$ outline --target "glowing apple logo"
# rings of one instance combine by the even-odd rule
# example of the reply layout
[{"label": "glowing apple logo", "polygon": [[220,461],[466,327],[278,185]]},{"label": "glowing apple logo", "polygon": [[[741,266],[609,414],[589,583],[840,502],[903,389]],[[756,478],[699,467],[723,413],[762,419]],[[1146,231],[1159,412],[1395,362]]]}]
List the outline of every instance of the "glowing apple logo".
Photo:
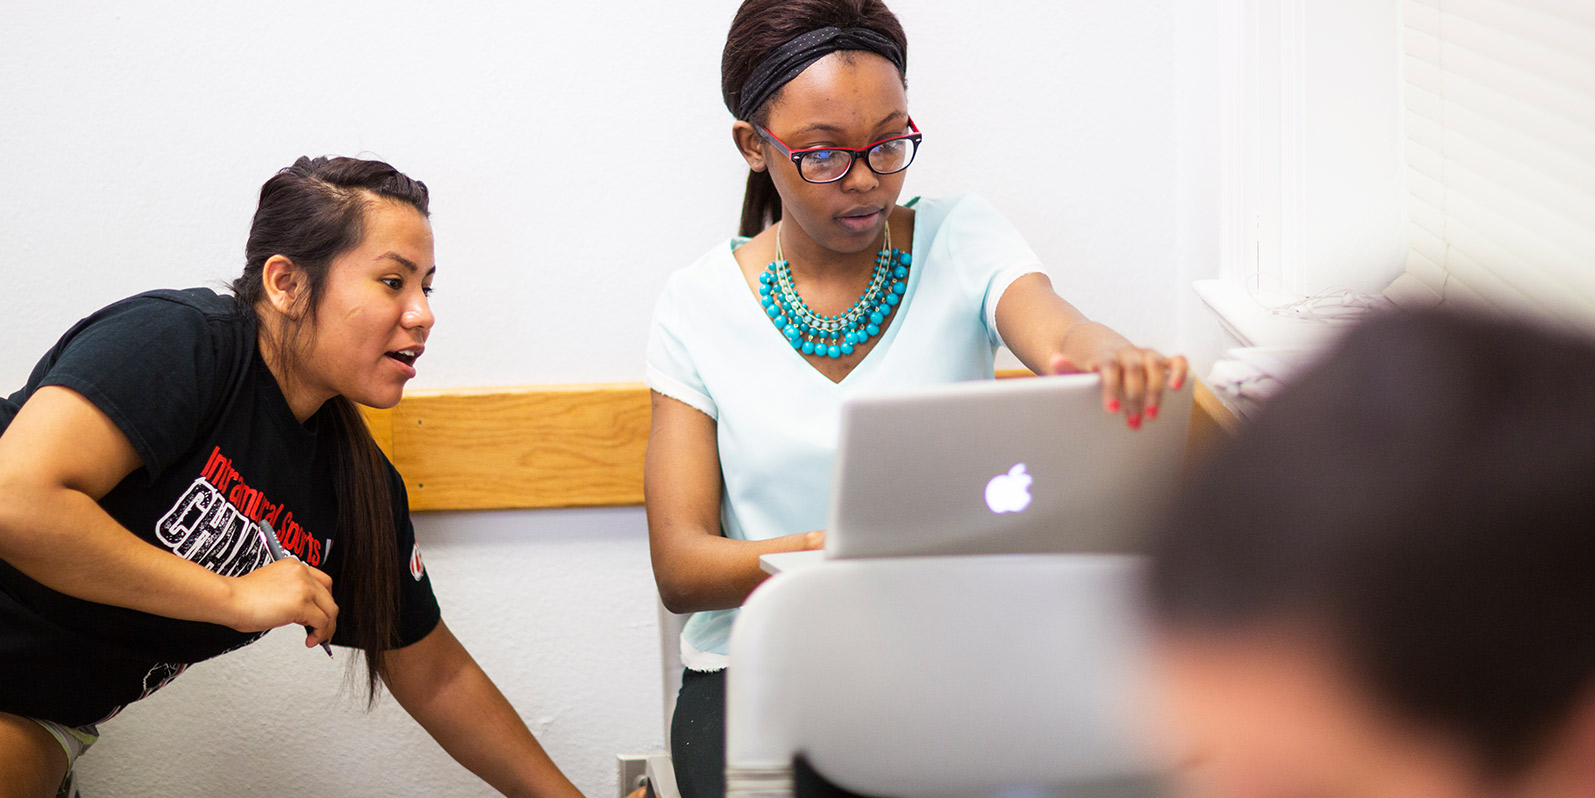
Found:
[{"label": "glowing apple logo", "polygon": [[985,500],[992,513],[1016,513],[1025,510],[1032,501],[1030,490],[1033,479],[1026,471],[1026,464],[1018,463],[1006,473],[995,476],[987,484],[985,490]]}]

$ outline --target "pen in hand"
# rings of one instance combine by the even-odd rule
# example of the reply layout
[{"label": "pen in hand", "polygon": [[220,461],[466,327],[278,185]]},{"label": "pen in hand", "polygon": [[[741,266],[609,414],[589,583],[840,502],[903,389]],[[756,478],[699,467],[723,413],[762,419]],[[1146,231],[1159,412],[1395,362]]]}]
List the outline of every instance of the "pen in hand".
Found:
[{"label": "pen in hand", "polygon": [[[258,528],[260,535],[273,563],[287,558],[291,556],[283,549],[274,529],[268,520],[262,519]],[[329,644],[324,639],[319,645],[331,659],[333,656]],[[306,625],[305,629],[308,634],[312,632],[311,628]]]}]

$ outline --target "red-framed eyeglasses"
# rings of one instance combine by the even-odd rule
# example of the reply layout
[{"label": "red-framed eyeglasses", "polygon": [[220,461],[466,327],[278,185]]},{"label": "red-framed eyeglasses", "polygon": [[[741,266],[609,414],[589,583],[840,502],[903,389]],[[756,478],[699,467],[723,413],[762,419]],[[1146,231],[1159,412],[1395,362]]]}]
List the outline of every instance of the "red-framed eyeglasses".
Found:
[{"label": "red-framed eyeglasses", "polygon": [[885,175],[903,171],[912,163],[923,136],[910,117],[908,123],[912,133],[883,139],[861,148],[822,147],[793,150],[762,125],[755,125],[756,130],[792,160],[802,178],[807,182],[821,184],[839,181],[849,173],[854,163],[861,159],[876,174]]}]

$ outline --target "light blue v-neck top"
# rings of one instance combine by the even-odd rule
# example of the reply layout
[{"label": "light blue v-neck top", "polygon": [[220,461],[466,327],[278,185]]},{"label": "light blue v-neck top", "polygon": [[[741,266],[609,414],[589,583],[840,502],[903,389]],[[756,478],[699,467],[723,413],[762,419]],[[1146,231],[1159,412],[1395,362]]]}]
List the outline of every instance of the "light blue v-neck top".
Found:
[{"label": "light blue v-neck top", "polygon": [[[994,315],[999,298],[1014,280],[1043,267],[1015,228],[982,197],[966,195],[917,202],[910,272],[903,301],[871,352],[838,384],[817,371],[771,323],[731,254],[741,239],[719,244],[693,264],[673,274],[657,303],[647,350],[647,383],[652,389],[702,411],[717,421],[718,448],[723,476],[722,533],[731,539],[758,540],[819,529],[826,525],[841,400],[860,392],[991,378],[999,336]],[[730,631],[737,609],[694,612],[681,636],[683,663],[696,671],[724,669]]]}]

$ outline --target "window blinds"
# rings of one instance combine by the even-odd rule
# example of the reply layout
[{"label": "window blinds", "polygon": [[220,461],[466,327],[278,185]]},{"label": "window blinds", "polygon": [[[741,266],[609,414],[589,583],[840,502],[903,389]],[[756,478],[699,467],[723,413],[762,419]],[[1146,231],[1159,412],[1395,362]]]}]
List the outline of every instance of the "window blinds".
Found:
[{"label": "window blinds", "polygon": [[1405,151],[1407,165],[1409,252],[1406,272],[1386,292],[1400,305],[1446,304],[1488,307],[1511,313],[1532,313],[1595,330],[1595,3],[1588,0],[1403,0]]}]

